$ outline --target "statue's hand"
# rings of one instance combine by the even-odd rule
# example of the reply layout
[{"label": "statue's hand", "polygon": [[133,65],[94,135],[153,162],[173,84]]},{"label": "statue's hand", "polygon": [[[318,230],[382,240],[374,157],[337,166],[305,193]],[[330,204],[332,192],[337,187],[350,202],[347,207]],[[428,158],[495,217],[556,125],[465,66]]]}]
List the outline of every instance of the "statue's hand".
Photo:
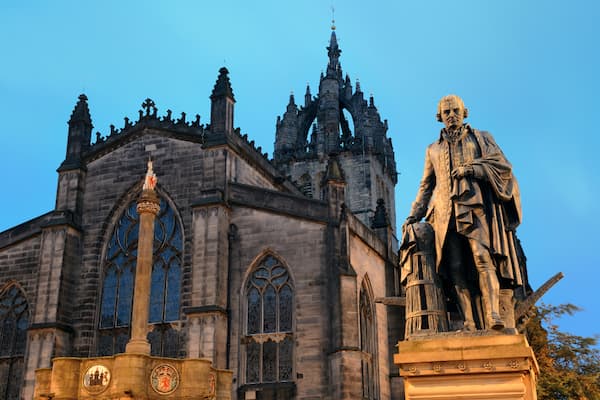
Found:
[{"label": "statue's hand", "polygon": [[404,232],[404,228],[409,225],[413,224],[419,221],[416,216],[408,216],[402,226],[402,229]]},{"label": "statue's hand", "polygon": [[451,173],[452,177],[455,179],[457,179],[465,177],[474,176],[474,170],[473,166],[469,165],[467,166],[460,166],[454,169]]}]

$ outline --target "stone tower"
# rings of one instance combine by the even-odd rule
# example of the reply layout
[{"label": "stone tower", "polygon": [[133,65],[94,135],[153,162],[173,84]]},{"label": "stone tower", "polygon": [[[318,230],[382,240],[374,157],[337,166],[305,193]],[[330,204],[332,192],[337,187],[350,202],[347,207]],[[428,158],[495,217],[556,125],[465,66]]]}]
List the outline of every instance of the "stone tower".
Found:
[{"label": "stone tower", "polygon": [[364,223],[370,227],[378,199],[383,199],[390,218],[391,226],[395,228],[394,187],[397,182],[396,166],[391,139],[387,137],[387,120],[382,121],[372,96],[366,101],[358,83],[354,89],[348,75],[344,77],[339,59],[341,53],[333,26],[328,49],[329,60],[325,74],[321,74],[318,95],[313,97],[308,85],[304,98],[304,105],[299,107],[292,93],[284,117],[278,117],[276,125],[276,137],[274,149],[274,162],[283,174],[295,182],[306,196],[323,200],[323,179],[329,157],[335,153],[347,180],[345,204]]}]

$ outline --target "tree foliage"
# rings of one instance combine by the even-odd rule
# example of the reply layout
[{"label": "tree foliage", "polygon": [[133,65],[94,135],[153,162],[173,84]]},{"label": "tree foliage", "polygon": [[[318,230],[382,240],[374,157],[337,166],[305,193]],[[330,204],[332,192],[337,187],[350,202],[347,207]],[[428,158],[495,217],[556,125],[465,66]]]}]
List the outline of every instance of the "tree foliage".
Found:
[{"label": "tree foliage", "polygon": [[597,338],[583,337],[560,331],[554,320],[565,315],[572,315],[581,309],[571,304],[565,304],[557,306],[545,305],[543,304],[535,309],[535,313],[526,326],[526,332],[529,342],[535,353],[540,369],[540,374],[537,387],[539,400],[600,400],[600,350],[596,347]]}]

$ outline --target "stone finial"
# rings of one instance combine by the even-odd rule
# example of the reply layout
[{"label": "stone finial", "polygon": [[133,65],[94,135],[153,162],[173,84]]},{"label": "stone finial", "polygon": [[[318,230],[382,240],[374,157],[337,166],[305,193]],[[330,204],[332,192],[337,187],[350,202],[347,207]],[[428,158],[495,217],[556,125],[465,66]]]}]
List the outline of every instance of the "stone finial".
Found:
[{"label": "stone finial", "polygon": [[380,228],[384,228],[389,227],[390,223],[384,201],[381,197],[377,200],[377,204],[374,216],[372,222],[371,227],[374,229]]},{"label": "stone finial", "polygon": [[231,133],[234,129],[234,105],[235,101],[228,74],[228,70],[223,66],[219,71],[219,75],[216,82],[210,97],[211,101],[211,106],[210,129],[212,133],[219,134]]},{"label": "stone finial", "polygon": [[87,97],[84,93],[78,96],[78,101],[75,106],[68,122],[68,134],[66,154],[65,159],[59,168],[59,171],[75,168],[79,168],[82,164],[81,163],[82,156],[89,147],[91,143],[91,134],[93,127],[87,102]]},{"label": "stone finial", "polygon": [[311,103],[312,97],[309,84],[307,83],[305,95],[305,107],[309,107],[307,106]]},{"label": "stone finial", "polygon": [[69,125],[72,125],[78,122],[82,122],[87,125],[89,125],[91,130],[93,128],[90,114],[87,102],[88,98],[85,94],[81,94],[78,98],[79,100],[76,105],[72,113],[69,121]]},{"label": "stone finial", "polygon": [[331,153],[329,157],[325,175],[325,182],[334,181],[341,182],[345,182],[345,179],[343,171],[339,163],[337,158],[337,154]]},{"label": "stone finial", "polygon": [[147,164],[147,170],[144,183],[143,186],[143,190],[154,190],[156,186],[157,182],[157,178],[153,170],[153,164],[152,160],[149,160]]},{"label": "stone finial", "polygon": [[214,99],[218,97],[228,97],[235,101],[230,81],[228,76],[229,72],[227,68],[223,67],[219,71],[219,75],[216,82],[211,95],[210,98]]}]

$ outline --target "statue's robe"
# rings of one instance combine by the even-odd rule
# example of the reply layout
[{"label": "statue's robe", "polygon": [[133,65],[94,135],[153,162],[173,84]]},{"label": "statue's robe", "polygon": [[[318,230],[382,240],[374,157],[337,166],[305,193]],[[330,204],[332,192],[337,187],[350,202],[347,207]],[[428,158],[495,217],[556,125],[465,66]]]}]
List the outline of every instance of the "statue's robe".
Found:
[{"label": "statue's robe", "polygon": [[521,207],[519,189],[510,164],[492,137],[488,132],[476,130],[465,124],[465,132],[475,138],[479,148],[477,152],[480,156],[471,160],[465,160],[464,166],[469,165],[473,166],[474,176],[453,179],[450,172],[459,165],[452,165],[451,144],[440,134],[440,139],[428,146],[426,153],[424,171],[416,198],[410,214],[419,220],[424,217],[433,227],[435,234],[436,268],[443,276],[445,271],[440,271],[444,245],[449,229],[453,230],[467,238],[477,240],[489,249],[504,287],[522,286],[526,280],[524,267],[519,264],[519,253],[515,230],[521,221]]}]

